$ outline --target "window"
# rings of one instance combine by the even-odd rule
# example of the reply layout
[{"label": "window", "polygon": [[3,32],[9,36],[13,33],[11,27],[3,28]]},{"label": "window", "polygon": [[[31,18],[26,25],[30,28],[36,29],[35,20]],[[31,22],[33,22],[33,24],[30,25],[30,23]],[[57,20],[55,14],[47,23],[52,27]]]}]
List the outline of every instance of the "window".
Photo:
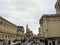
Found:
[{"label": "window", "polygon": [[60,4],[58,2],[58,7],[60,10]]},{"label": "window", "polygon": [[9,28],[11,28],[10,23],[9,26],[8,24]]},{"label": "window", "polygon": [[7,35],[4,37],[7,38]]},{"label": "window", "polygon": [[2,38],[4,38],[4,34],[3,33]]},{"label": "window", "polygon": [[10,24],[8,24],[8,28],[10,28]]},{"label": "window", "polygon": [[6,26],[6,23],[4,23],[4,26]]},{"label": "window", "polygon": [[60,5],[58,8],[60,9]]},{"label": "window", "polygon": [[58,5],[59,7],[59,2]]},{"label": "window", "polygon": [[3,23],[3,21],[0,21],[0,25],[4,24]]},{"label": "window", "polygon": [[9,24],[7,23],[6,27],[9,28]]},{"label": "window", "polygon": [[58,20],[54,20],[52,21],[56,21]]},{"label": "window", "polygon": [[59,22],[60,20],[60,19],[58,20]]}]

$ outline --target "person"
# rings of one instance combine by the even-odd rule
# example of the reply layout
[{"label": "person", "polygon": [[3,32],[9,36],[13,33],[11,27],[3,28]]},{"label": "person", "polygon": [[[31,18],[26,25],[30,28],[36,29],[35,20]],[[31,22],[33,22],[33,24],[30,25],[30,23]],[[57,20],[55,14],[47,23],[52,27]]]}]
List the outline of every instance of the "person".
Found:
[{"label": "person", "polygon": [[31,45],[41,45],[40,41],[38,39],[34,39],[34,43]]},{"label": "person", "polygon": [[9,40],[7,45],[10,45],[11,44],[10,40]]},{"label": "person", "polygon": [[6,41],[4,39],[3,44],[4,45],[6,45]]}]

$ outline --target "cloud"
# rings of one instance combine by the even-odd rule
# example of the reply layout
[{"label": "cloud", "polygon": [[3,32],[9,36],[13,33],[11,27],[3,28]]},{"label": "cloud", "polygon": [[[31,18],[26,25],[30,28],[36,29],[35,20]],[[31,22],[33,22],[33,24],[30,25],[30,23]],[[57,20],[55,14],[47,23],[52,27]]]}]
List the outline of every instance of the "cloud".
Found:
[{"label": "cloud", "polygon": [[54,3],[55,5],[56,0],[48,0],[50,1],[46,0],[0,0],[0,16],[4,17],[5,18],[11,22],[17,25],[23,25],[25,28],[27,23],[28,25],[29,23],[29,27],[33,32],[34,30],[34,34],[38,34],[39,20],[43,14],[47,13],[48,14],[52,13],[56,13],[54,7]]}]

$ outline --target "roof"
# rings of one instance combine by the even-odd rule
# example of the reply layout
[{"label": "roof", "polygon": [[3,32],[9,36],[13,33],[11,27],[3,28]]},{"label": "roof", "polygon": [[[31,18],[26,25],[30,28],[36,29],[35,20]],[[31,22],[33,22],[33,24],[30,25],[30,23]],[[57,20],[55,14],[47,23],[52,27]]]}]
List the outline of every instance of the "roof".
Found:
[{"label": "roof", "polygon": [[16,25],[7,20],[0,16],[0,18],[4,20],[13,25],[16,26]]},{"label": "roof", "polygon": [[60,17],[60,14],[43,14],[42,18],[43,17]]},{"label": "roof", "polygon": [[43,15],[39,21],[40,24],[41,22],[41,21],[44,17],[47,18],[58,17],[60,17],[60,14],[43,14]]}]

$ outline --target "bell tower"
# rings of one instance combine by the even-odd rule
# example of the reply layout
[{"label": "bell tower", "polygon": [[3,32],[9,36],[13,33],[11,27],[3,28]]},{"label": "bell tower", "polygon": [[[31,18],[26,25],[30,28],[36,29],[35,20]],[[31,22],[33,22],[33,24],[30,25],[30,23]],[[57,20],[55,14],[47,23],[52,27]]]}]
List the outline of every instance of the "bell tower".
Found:
[{"label": "bell tower", "polygon": [[55,5],[56,13],[59,14],[60,14],[60,0],[57,0],[56,4]]}]

